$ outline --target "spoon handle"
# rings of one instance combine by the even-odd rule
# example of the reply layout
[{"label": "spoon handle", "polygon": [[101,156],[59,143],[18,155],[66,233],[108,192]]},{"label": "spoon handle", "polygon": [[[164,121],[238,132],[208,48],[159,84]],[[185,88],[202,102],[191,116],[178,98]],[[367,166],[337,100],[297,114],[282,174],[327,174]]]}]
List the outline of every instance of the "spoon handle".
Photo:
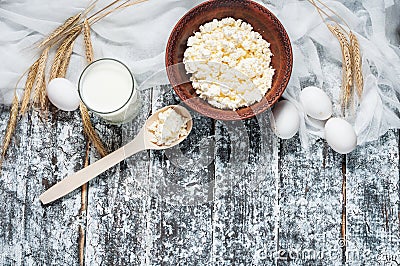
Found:
[{"label": "spoon handle", "polygon": [[44,204],[49,203],[67,194],[86,183],[98,175],[104,172],[113,166],[117,164],[128,157],[140,151],[145,150],[145,148],[142,131],[134,140],[110,154],[92,164],[65,178],[56,184],[39,196],[40,201]]}]

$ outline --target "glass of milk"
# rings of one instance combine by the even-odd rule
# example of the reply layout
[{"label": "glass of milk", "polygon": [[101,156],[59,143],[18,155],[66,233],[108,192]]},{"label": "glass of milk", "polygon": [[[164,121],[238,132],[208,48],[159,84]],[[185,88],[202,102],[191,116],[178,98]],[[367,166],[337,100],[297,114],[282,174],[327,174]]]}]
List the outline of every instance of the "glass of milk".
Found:
[{"label": "glass of milk", "polygon": [[135,79],[128,67],[121,62],[117,60],[109,58],[104,58],[91,62],[83,71],[79,79],[78,88],[79,94],[82,101],[90,110],[98,115],[111,124],[123,124],[131,120],[138,115],[141,106],[141,102],[139,94],[137,90],[137,84]]}]

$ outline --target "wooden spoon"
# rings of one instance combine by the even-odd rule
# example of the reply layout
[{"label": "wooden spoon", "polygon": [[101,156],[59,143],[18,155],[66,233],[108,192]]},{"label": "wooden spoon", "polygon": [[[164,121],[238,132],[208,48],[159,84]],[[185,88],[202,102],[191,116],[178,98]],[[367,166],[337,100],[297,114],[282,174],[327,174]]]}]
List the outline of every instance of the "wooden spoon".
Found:
[{"label": "wooden spoon", "polygon": [[147,149],[160,150],[170,148],[182,142],[187,136],[187,135],[180,138],[167,147],[166,145],[160,146],[150,141],[152,134],[148,131],[148,126],[158,119],[158,114],[169,108],[173,108],[178,113],[188,119],[187,126],[187,130],[190,134],[193,125],[191,116],[187,109],[181,106],[171,105],[172,106],[167,106],[157,111],[147,119],[143,128],[139,132],[135,139],[112,153],[75,173],[62,180],[39,196],[40,201],[44,204],[49,203],[67,194],[86,183],[92,179],[123,160],[134,154]]}]

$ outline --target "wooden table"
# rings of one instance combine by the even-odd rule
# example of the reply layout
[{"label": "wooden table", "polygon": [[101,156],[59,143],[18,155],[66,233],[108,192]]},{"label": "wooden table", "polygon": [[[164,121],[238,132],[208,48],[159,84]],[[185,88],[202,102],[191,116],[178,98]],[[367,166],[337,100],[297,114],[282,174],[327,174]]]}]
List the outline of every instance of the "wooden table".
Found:
[{"label": "wooden table", "polygon": [[[310,150],[302,149],[298,137],[288,140],[278,140],[270,131],[266,115],[237,124],[225,123],[195,115],[195,127],[189,139],[181,147],[183,155],[177,150],[166,152],[141,152],[90,182],[87,191],[79,189],[50,205],[42,206],[38,200],[38,195],[71,172],[81,169],[85,156],[86,142],[82,133],[82,126],[77,112],[69,113],[53,110],[48,120],[43,122],[36,112],[31,113],[20,122],[0,178],[0,233],[0,265],[143,265],[392,265],[387,261],[393,259],[400,263],[399,132],[391,131],[377,141],[360,147],[348,156],[342,156],[332,151],[323,140],[312,140]],[[147,116],[160,106],[178,102],[169,87],[158,87],[142,92],[144,103],[142,113],[133,123],[120,127],[107,125],[96,119],[95,124],[109,150],[114,150],[133,138]],[[2,107],[1,112],[1,132],[5,131],[8,108]],[[90,160],[95,161],[99,155],[92,149]]]}]

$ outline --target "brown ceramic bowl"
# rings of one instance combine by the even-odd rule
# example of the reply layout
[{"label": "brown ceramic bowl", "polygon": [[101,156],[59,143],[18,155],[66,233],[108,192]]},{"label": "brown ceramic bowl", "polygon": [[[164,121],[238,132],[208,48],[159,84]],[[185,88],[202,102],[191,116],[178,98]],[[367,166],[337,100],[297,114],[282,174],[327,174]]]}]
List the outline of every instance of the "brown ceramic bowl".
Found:
[{"label": "brown ceramic bowl", "polygon": [[[261,5],[249,0],[210,0],[195,7],[183,16],[175,26],[170,36],[166,50],[166,64],[168,77],[177,95],[192,109],[203,115],[219,120],[237,120],[250,118],[267,110],[277,101],[283,93],[289,81],[292,69],[292,60],[293,62],[292,49],[288,35],[281,23],[268,9]],[[244,107],[235,111],[216,108],[198,97],[190,81],[188,82],[190,75],[186,73],[183,63],[184,53],[187,47],[187,40],[194,32],[199,31],[200,26],[215,19],[221,19],[226,17],[232,17],[235,19],[240,19],[251,24],[256,32],[260,33],[271,45],[270,48],[273,55],[271,64],[275,71],[271,88],[260,102],[256,103],[249,107]]]}]

